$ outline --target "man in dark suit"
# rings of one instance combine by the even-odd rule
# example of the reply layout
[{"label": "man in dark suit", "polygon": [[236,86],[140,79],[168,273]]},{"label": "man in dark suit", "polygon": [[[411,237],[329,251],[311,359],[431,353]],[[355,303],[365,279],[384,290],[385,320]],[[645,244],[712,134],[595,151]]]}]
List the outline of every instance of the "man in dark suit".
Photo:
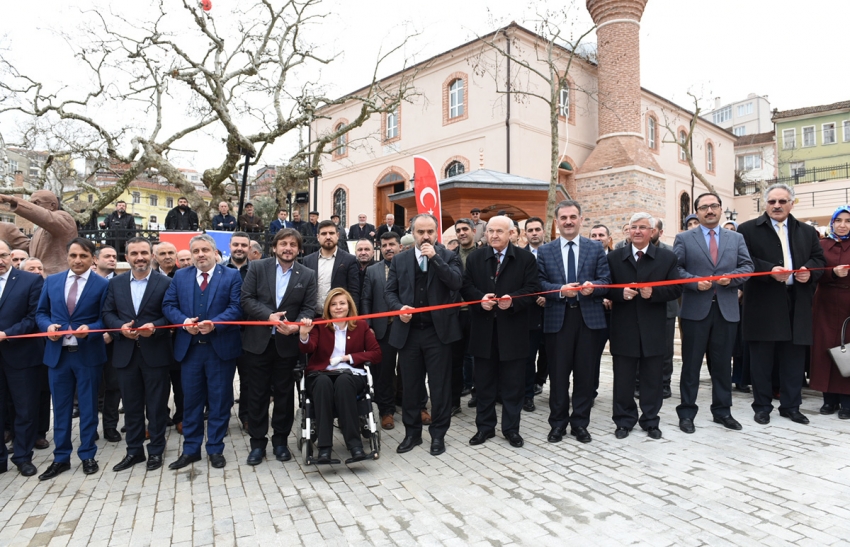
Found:
[{"label": "man in dark suit", "polygon": [[348,239],[354,241],[365,238],[372,242],[374,244],[376,241],[376,230],[375,226],[367,222],[367,215],[361,212],[358,216],[358,223],[351,226],[348,233]]},{"label": "man in dark suit", "polygon": [[[535,297],[535,306],[529,310],[529,320],[530,324],[529,337],[529,354],[526,362],[525,395],[523,410],[530,412],[537,410],[534,401],[534,396],[538,394],[537,389],[538,385],[542,393],[542,386],[548,376],[548,360],[545,347],[543,332],[543,320],[546,301],[543,295]],[[530,217],[525,224],[526,237],[528,244],[524,249],[528,251],[537,259],[539,250],[544,242],[544,221],[538,217]]]},{"label": "man in dark suit", "polygon": [[170,381],[169,368],[172,358],[172,334],[169,330],[155,329],[169,324],[162,311],[162,303],[171,281],[170,277],[151,270],[152,246],[147,239],[136,237],[127,241],[127,258],[131,265],[131,271],[110,280],[103,308],[103,320],[106,328],[123,330],[114,336],[112,364],[116,372],[123,402],[126,429],[127,454],[121,461],[113,467],[113,471],[122,471],[146,460],[144,446],[146,428],[149,433],[147,471],[161,468],[166,441],[165,435]]},{"label": "man in dark suit", "polygon": [[308,221],[300,224],[298,229],[302,236],[302,244],[303,254],[306,255],[312,254],[318,250],[319,246],[317,242],[319,225],[319,213],[316,211],[311,211],[308,215]]},{"label": "man in dark suit", "polygon": [[501,395],[502,403],[501,431],[512,447],[520,448],[524,443],[519,428],[525,388],[525,363],[528,355],[529,309],[537,306],[532,297],[522,297],[539,291],[536,261],[532,255],[510,243],[510,238],[514,228],[513,222],[506,216],[495,216],[488,221],[487,234],[489,246],[476,250],[467,258],[462,291],[465,301],[483,301],[479,304],[470,306],[471,322],[469,349],[475,358],[475,382],[477,393],[476,420],[477,433],[468,441],[472,445],[478,445],[495,436],[497,417],[495,407],[497,396]]},{"label": "man in dark suit", "polygon": [[[744,278],[720,278],[716,282],[704,281],[684,285],[680,320],[682,327],[682,368],[680,384],[681,404],[677,407],[680,429],[686,433],[692,433],[696,430],[693,422],[698,410],[696,402],[703,358],[707,353],[712,364],[709,370],[712,380],[712,400],[711,411],[714,421],[729,429],[739,430],[743,427],[731,415],[732,398],[731,389],[731,359],[739,320],[738,289],[744,282]],[[753,266],[743,237],[735,232],[720,228],[723,201],[714,193],[704,193],[696,198],[694,204],[700,223],[699,227],[677,234],[674,244],[674,251],[678,259],[679,277],[684,278],[702,277],[753,272]]]},{"label": "man in dark suit", "polygon": [[816,230],[791,215],[795,197],[793,188],[783,184],[773,184],[764,193],[766,211],[764,215],[741,224],[737,231],[743,236],[753,262],[755,272],[774,272],[770,275],[752,277],[745,284],[743,300],[743,339],[750,343],[750,367],[754,400],[752,405],[755,421],[760,424],[769,424],[772,408],[772,375],[774,361],[778,362],[780,389],[780,415],[798,423],[807,424],[809,419],[799,411],[804,373],[805,355],[812,340],[812,300],[821,271],[786,273],[790,270],[806,270],[824,267],[826,263]]},{"label": "man in dark suit", "polygon": [[[666,334],[659,326],[666,323],[667,302],[678,298],[682,291],[680,284],[653,287],[610,289],[608,294],[612,304],[610,345],[613,358],[614,386],[613,419],[616,425],[615,437],[625,439],[637,422],[653,440],[662,438],[658,414],[663,402],[662,381]],[[648,213],[641,212],[632,215],[629,226],[629,244],[609,252],[607,256],[612,284],[644,283],[678,279],[677,257],[673,252],[650,244],[654,220]],[[635,373],[640,366],[641,382],[639,400],[642,413],[639,419],[634,397]]]},{"label": "man in dark suit", "polygon": [[214,324],[220,322],[243,320],[240,302],[242,280],[238,271],[216,264],[216,247],[214,239],[207,235],[197,235],[189,241],[194,265],[177,271],[163,301],[163,312],[170,324],[184,324],[183,328],[177,331],[174,343],[174,358],[181,363],[181,377],[184,394],[183,451],[180,457],[169,465],[169,469],[179,469],[201,460],[201,445],[204,439],[204,406],[206,401],[209,410],[208,414],[206,450],[213,468],[222,468],[227,464],[223,452],[225,435],[233,402],[233,382],[237,359],[242,353],[239,326]]},{"label": "man in dark suit", "polygon": [[[396,371],[398,350],[389,343],[390,334],[397,317],[383,317],[366,320],[374,332],[382,352],[382,361],[378,367],[372,367],[379,372],[375,375],[375,401],[378,407],[382,429],[394,429],[394,422],[396,387]],[[388,232],[381,236],[380,244],[383,259],[367,268],[361,296],[361,306],[359,310],[362,315],[385,312],[389,310],[385,300],[386,281],[389,273],[391,262],[400,249],[400,239],[395,232]]]},{"label": "man in dark suit", "polygon": [[385,223],[378,227],[375,238],[379,240],[384,233],[390,231],[394,232],[398,234],[400,238],[404,236],[405,232],[403,227],[395,224],[394,219],[394,215],[387,213]]},{"label": "man in dark suit", "polygon": [[98,419],[97,406],[98,388],[102,375],[103,364],[107,358],[103,335],[99,334],[88,336],[88,331],[102,329],[101,310],[108,282],[93,272],[94,244],[88,239],[74,238],[67,244],[68,271],[51,275],[45,282],[40,298],[36,318],[42,332],[75,331],[74,334],[48,336],[49,341],[45,345],[44,362],[49,368],[49,381],[53,399],[54,421],[54,462],[39,478],[44,481],[70,469],[73,398],[76,389],[80,415],[80,444],[78,455],[82,461],[84,474],[95,474],[99,468],[94,458],[98,449],[95,443]]},{"label": "man in dark suit", "polygon": [[369,239],[364,238],[356,242],[354,255],[357,261],[358,269],[358,289],[362,297],[363,287],[367,269],[375,263],[375,247]]},{"label": "man in dark suit", "polygon": [[342,249],[338,245],[338,232],[335,224],[331,221],[323,221],[319,223],[318,234],[319,250],[304,257],[303,265],[317,273],[318,288],[315,308],[316,316],[321,316],[326,296],[331,289],[339,287],[346,289],[351,295],[358,309],[360,305],[359,267],[355,256]]},{"label": "man in dark suit", "polygon": [[[607,290],[581,286],[610,284],[610,275],[605,254],[600,244],[580,235],[582,220],[581,206],[578,202],[567,200],[559,203],[553,212],[561,237],[539,248],[536,259],[542,291],[559,291],[546,294],[547,304],[544,310],[543,327],[550,380],[550,430],[547,441],[554,443],[562,441],[568,422],[571,426],[570,434],[583,443],[591,442],[591,434],[587,431],[595,390],[594,382],[596,335],[606,326],[602,298]],[[570,416],[570,373],[574,378],[572,402],[573,412]]]},{"label": "man in dark suit", "polygon": [[269,224],[269,234],[273,236],[279,231],[284,228],[293,228],[292,223],[287,220],[288,212],[284,209],[279,209],[277,213],[277,218]]},{"label": "man in dark suit", "polygon": [[[7,340],[7,336],[14,336],[38,332],[35,315],[44,280],[40,275],[12,268],[11,249],[5,241],[0,240],[0,423],[6,423],[7,393],[11,398],[15,412],[12,428],[14,435],[14,451],[11,459],[23,476],[32,476],[38,472],[32,461],[33,451],[38,435],[38,424],[41,383],[41,370],[44,342],[41,338]],[[0,474],[7,470],[8,451],[5,442],[0,447]]]},{"label": "man in dark suit", "polygon": [[241,396],[248,404],[248,430],[251,436],[251,451],[247,460],[248,465],[258,465],[266,457],[270,397],[273,393],[275,403],[272,419],[273,434],[272,439],[273,453],[278,461],[287,461],[292,458],[286,442],[294,420],[294,386],[293,371],[297,364],[299,353],[298,339],[299,325],[284,325],[284,321],[298,323],[304,318],[314,319],[317,287],[315,272],[295,261],[301,250],[302,238],[294,229],[285,228],[277,232],[271,246],[274,257],[251,262],[241,293],[242,307],[247,321],[270,321],[279,323],[274,327],[262,326],[246,326],[241,337],[245,356],[246,391]]},{"label": "man in dark suit", "polygon": [[[405,437],[396,450],[400,453],[408,452],[421,443],[422,426],[421,405],[425,376],[427,372],[432,404],[432,422],[429,428],[431,439],[430,453],[435,456],[445,453],[444,438],[451,422],[451,343],[459,339],[460,333],[456,307],[436,311],[400,315],[391,332],[389,343],[400,350],[399,354],[405,368],[402,378],[404,388],[403,401],[403,421],[406,429]],[[453,303],[463,283],[460,262],[456,254],[436,245],[438,235],[436,218],[428,214],[421,214],[414,217],[412,224],[415,246],[412,252],[401,253],[392,260],[387,281],[385,299],[390,310],[404,310]]]}]

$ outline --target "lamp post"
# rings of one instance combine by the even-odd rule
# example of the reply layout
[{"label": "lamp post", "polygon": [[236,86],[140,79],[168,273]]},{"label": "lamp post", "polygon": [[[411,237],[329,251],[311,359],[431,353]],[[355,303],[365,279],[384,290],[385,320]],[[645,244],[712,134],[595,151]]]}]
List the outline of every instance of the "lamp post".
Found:
[{"label": "lamp post", "polygon": [[724,212],[725,215],[728,221],[735,221],[738,215],[738,214],[736,210],[731,210],[727,207],[727,208]]}]

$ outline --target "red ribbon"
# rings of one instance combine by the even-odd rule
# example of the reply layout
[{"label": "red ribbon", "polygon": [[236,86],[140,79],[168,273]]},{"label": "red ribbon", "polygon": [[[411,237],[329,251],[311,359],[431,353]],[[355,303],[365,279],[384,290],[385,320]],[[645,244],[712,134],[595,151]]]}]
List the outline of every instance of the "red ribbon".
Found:
[{"label": "red ribbon", "polygon": [[[628,288],[637,289],[650,287],[667,286],[718,280],[772,275],[778,273],[792,273],[809,272],[834,269],[831,267],[821,267],[808,269],[743,273],[687,278],[640,283],[581,285],[576,287],[577,291],[587,288],[600,289],[615,289]],[[330,323],[390,317],[435,311],[479,304],[488,300],[478,300],[428,306],[413,309],[397,310],[340,318],[314,320],[312,325],[320,325]],[[44,332],[10,336],[5,339],[20,339],[70,335],[79,334],[76,330]],[[265,321],[224,321],[212,323],[218,325],[255,326],[277,326],[279,322]],[[560,292],[560,289],[556,289],[511,297],[516,298],[538,296]],[[125,329],[93,329],[86,331],[90,334],[121,332]],[[172,325],[156,326],[155,329],[178,329],[186,325]],[[282,321],[285,325],[300,325],[300,322]],[[850,265],[837,266],[850,270]],[[130,332],[135,332],[139,329],[129,329]],[[497,298],[488,301],[501,300]]]}]

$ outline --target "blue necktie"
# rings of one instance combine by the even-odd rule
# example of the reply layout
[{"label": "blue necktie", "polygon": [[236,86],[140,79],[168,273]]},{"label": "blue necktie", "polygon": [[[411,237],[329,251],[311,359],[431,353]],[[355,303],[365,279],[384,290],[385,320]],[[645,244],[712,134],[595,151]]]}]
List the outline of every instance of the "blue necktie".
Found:
[{"label": "blue necktie", "polygon": [[[568,253],[567,276],[567,283],[574,283],[577,281],[576,276],[576,264],[574,250],[574,242],[569,240],[568,245]],[[572,297],[567,299],[569,303],[573,304],[576,300],[576,297]]]}]

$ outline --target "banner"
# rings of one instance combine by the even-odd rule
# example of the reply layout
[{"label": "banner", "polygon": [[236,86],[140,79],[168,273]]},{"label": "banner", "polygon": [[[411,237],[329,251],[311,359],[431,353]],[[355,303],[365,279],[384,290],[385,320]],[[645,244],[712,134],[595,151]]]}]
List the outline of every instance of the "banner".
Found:
[{"label": "banner", "polygon": [[[176,248],[178,252],[182,250],[189,250],[189,242],[192,237],[202,234],[204,232],[173,231],[164,231],[159,234],[160,242],[165,242],[172,243]],[[227,248],[229,253],[229,241]]]},{"label": "banner", "polygon": [[219,231],[209,230],[205,232],[215,240],[217,249],[221,252],[222,256],[225,261],[230,258],[230,240],[234,232],[230,231]]},{"label": "banner", "polygon": [[414,156],[414,189],[416,197],[417,211],[420,214],[427,213],[436,217],[438,225],[437,228],[437,241],[442,243],[442,221],[440,191],[436,176],[432,166],[428,160],[423,157]]}]

